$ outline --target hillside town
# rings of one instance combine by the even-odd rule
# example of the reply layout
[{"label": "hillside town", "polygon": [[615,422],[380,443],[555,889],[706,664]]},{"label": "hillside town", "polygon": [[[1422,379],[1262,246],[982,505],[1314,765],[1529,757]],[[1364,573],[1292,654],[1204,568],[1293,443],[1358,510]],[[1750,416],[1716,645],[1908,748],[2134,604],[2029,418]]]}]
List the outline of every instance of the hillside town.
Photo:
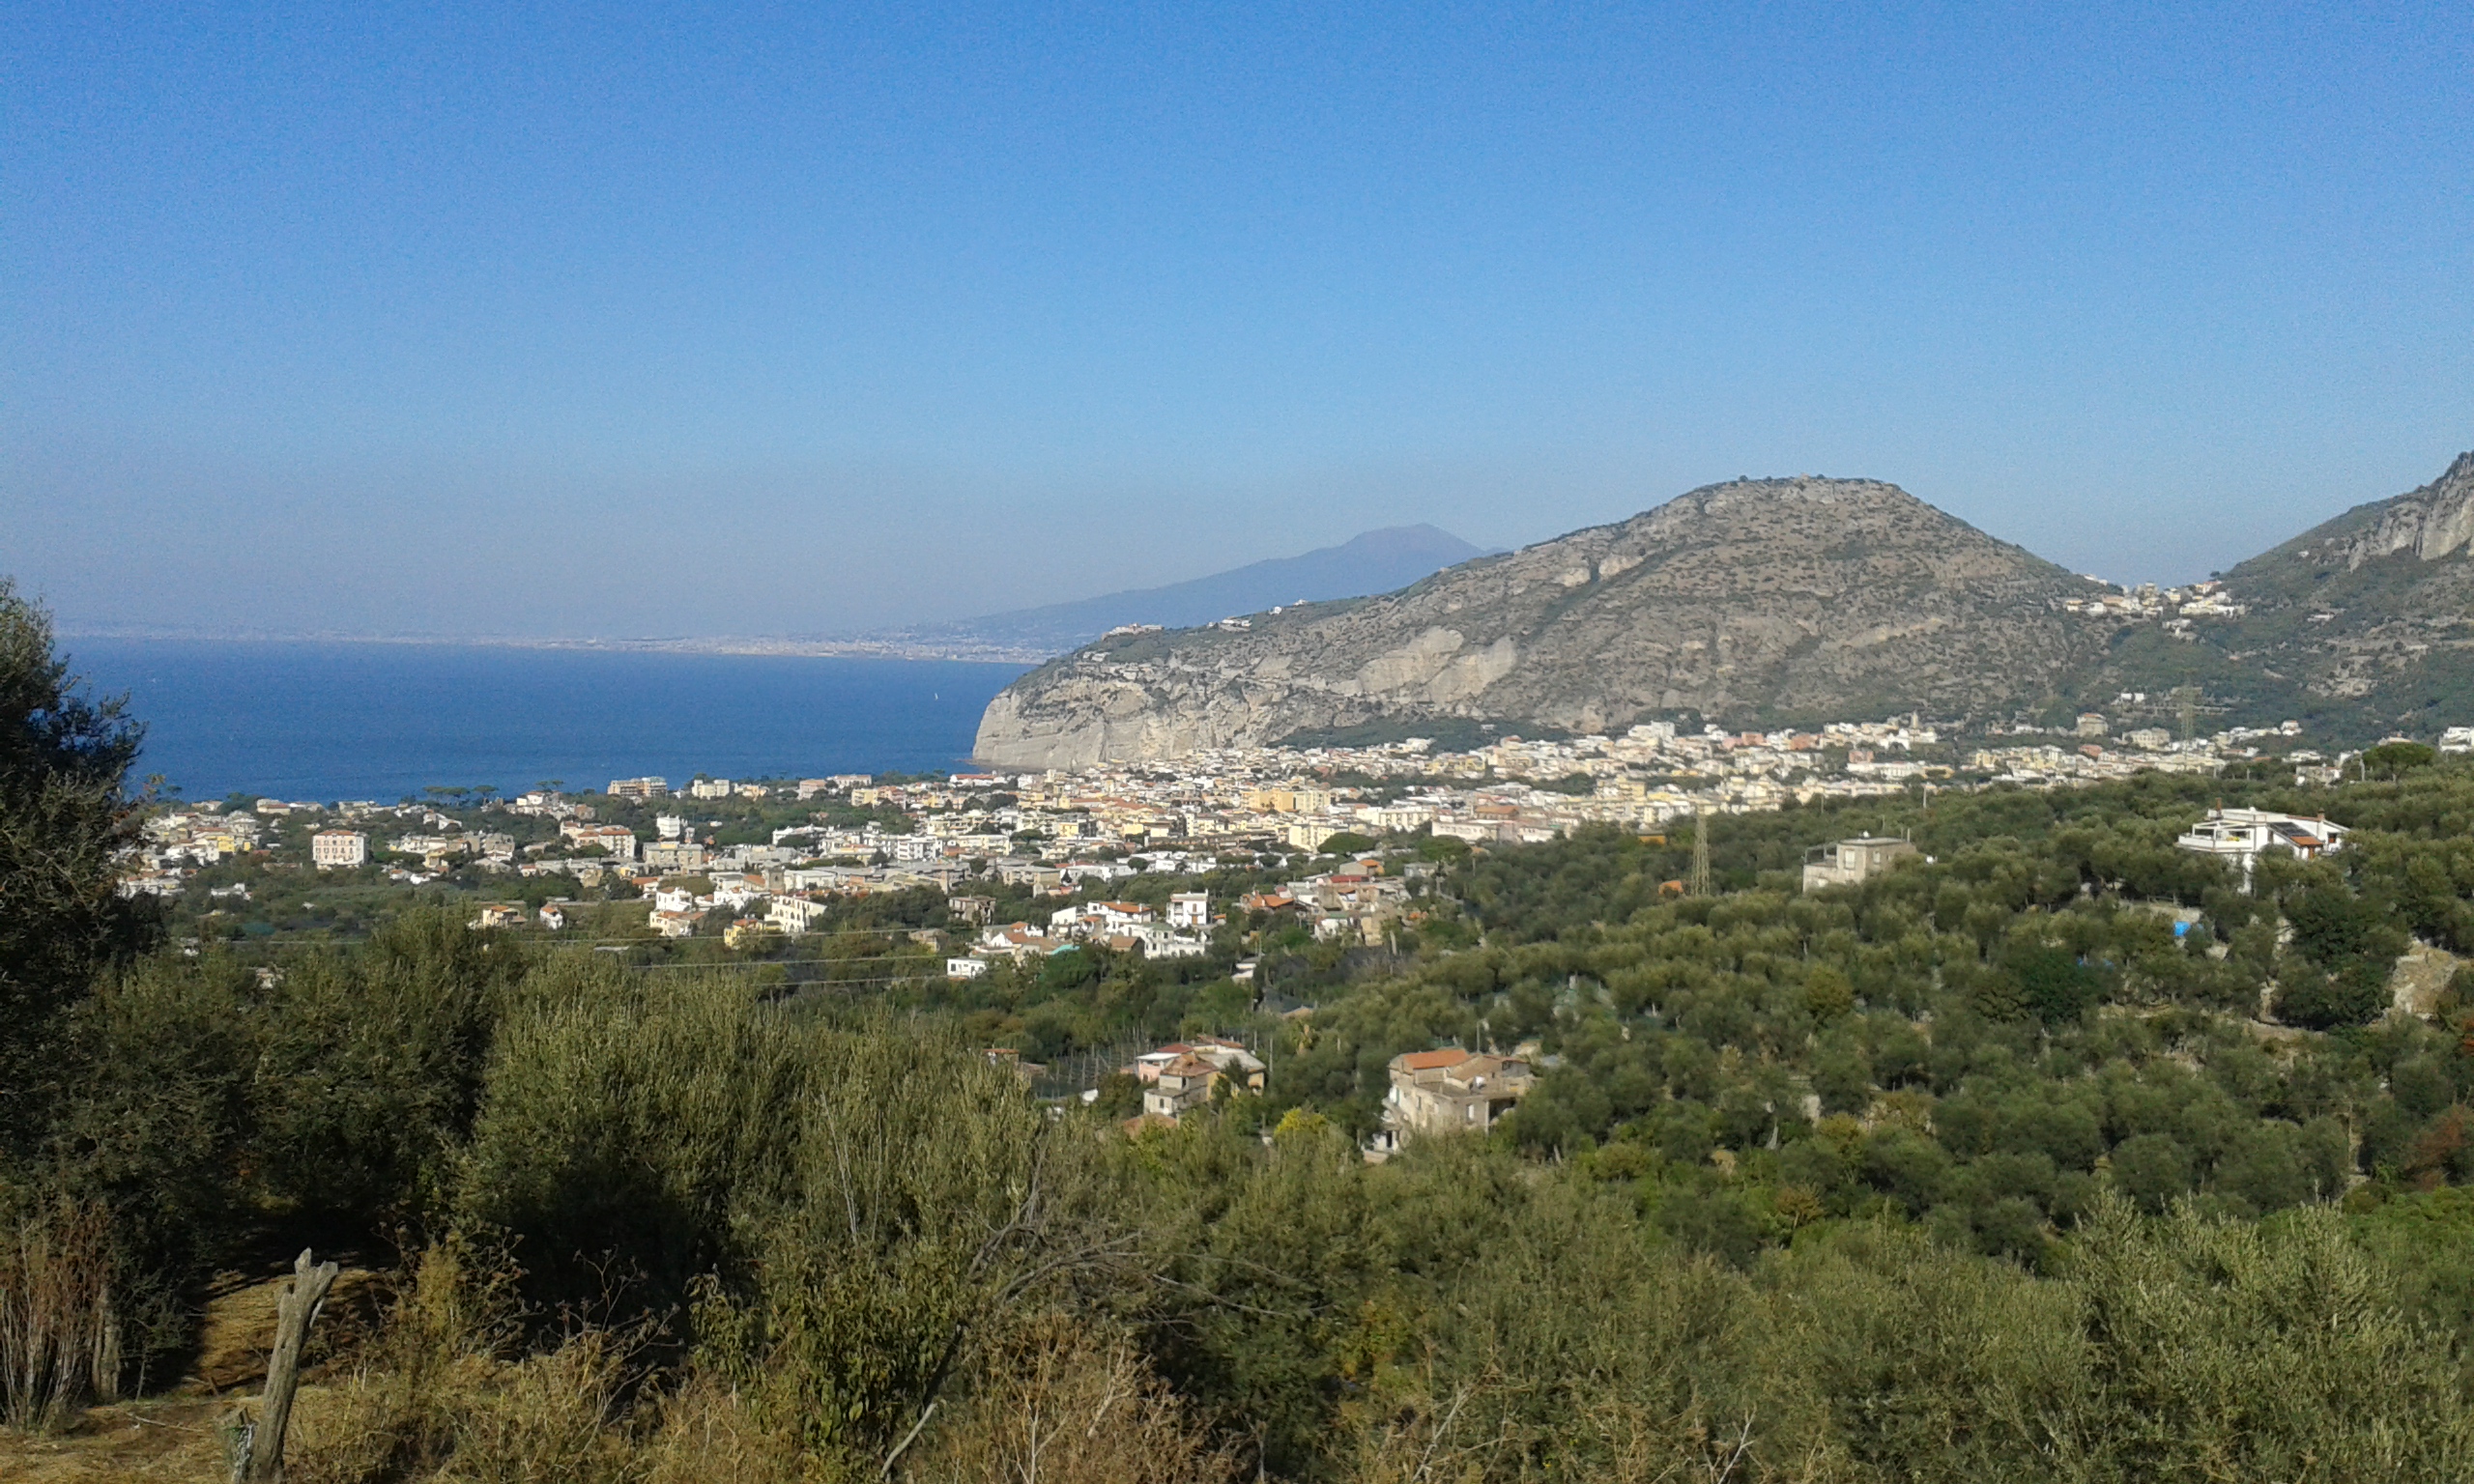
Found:
[{"label": "hillside town", "polygon": [[2087,575],[2086,581],[2104,591],[2063,601],[2063,610],[2088,617],[2130,620],[2160,619],[2170,629],[2187,629],[2192,619],[2239,617],[2250,610],[2219,581],[2205,581],[2182,586],[2161,586],[2153,583],[2131,585],[2117,585]]},{"label": "hillside town", "polygon": [[[180,898],[202,870],[248,859],[417,888],[452,875],[571,884],[531,908],[485,903],[476,927],[532,922],[555,932],[582,894],[641,901],[645,928],[681,939],[718,928],[732,943],[808,933],[837,900],[930,888],[970,904],[974,881],[1070,897],[1137,874],[1196,875],[1228,862],[1303,864],[1330,852],[1368,851],[1365,864],[1284,874],[1247,904],[1298,910],[1319,939],[1377,943],[1405,908],[1407,880],[1382,871],[1379,845],[1412,836],[1484,845],[1541,842],[1597,824],[1655,834],[1681,818],[1946,789],[2073,786],[2156,771],[2209,775],[2275,754],[2299,782],[2333,782],[2345,762],[2298,747],[2299,724],[2177,741],[2163,726],[2135,727],[2116,739],[2108,714],[2088,712],[2062,737],[2030,729],[1960,741],[1916,715],[1767,733],[1648,723],[1615,735],[1500,739],[1457,752],[1416,738],[1377,746],[1205,751],[1174,761],[1021,773],[961,772],[931,778],[843,774],[792,780],[616,778],[598,795],[538,789],[502,800],[481,789],[425,802],[238,800],[160,806],[147,816],[123,876],[123,894]],[[948,960],[955,976],[1092,939],[1162,958],[1202,954],[1213,912],[1200,897],[1172,899],[1166,911],[1105,900],[1059,908],[1045,921],[981,922],[979,938]],[[723,800],[767,823],[761,839],[706,816]],[[2124,694],[2114,713],[2136,717],[2148,698]],[[2474,732],[2449,732],[2442,745],[2474,748]],[[209,888],[246,899],[245,882]]]}]

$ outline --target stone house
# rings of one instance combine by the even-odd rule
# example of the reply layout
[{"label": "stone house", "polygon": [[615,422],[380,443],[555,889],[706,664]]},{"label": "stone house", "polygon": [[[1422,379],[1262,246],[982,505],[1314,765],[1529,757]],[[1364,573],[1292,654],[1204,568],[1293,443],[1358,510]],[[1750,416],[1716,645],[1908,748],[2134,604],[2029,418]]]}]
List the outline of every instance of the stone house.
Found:
[{"label": "stone house", "polygon": [[1390,1087],[1382,1113],[1386,1128],[1394,1132],[1434,1133],[1485,1130],[1517,1104],[1535,1083],[1527,1059],[1451,1048],[1398,1055],[1389,1063]]}]

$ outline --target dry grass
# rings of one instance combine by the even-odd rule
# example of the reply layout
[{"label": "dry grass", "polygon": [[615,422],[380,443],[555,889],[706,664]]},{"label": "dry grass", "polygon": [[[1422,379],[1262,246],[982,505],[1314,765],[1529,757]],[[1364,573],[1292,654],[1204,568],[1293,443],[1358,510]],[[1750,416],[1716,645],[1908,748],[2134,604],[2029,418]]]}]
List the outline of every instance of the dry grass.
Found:
[{"label": "dry grass", "polygon": [[98,1207],[64,1200],[39,1209],[0,1230],[0,1422],[17,1429],[47,1430],[63,1425],[90,1401],[115,1398],[120,1368],[120,1327],[112,1306],[111,1259],[105,1216]]},{"label": "dry grass", "polygon": [[[511,1275],[476,1266],[468,1251],[450,1244],[425,1253],[371,1344],[301,1422],[288,1474],[299,1484],[419,1480],[427,1484],[791,1484],[879,1475],[874,1460],[802,1449],[796,1433],[709,1372],[693,1369],[674,1390],[649,1384],[638,1341],[626,1330],[581,1327],[548,1352],[525,1353],[512,1323]],[[1059,1316],[1034,1322],[991,1350],[975,1390],[948,1401],[896,1462],[895,1478],[1050,1484],[1222,1484],[1238,1476],[1235,1462],[1124,1338]]]},{"label": "dry grass", "polygon": [[641,1478],[647,1484],[795,1484],[813,1476],[794,1441],[783,1431],[762,1425],[738,1394],[707,1376],[698,1376],[677,1392],[658,1401],[650,1433],[640,1452]]},{"label": "dry grass", "polygon": [[670,1393],[650,1384],[641,1330],[579,1325],[548,1351],[527,1351],[513,1293],[517,1273],[451,1241],[422,1254],[385,1317],[316,1407],[298,1421],[287,1474],[297,1484],[335,1484],[409,1480],[439,1484],[794,1484],[808,1476],[794,1441],[759,1422],[729,1389],[697,1376]]},{"label": "dry grass", "polygon": [[1238,1461],[1224,1445],[1216,1445],[1186,1405],[1153,1374],[1133,1343],[1081,1321],[1059,1316],[1032,1325],[990,1356],[983,1384],[925,1448],[908,1477],[1010,1484],[1223,1484],[1238,1477]]},{"label": "dry grass", "polygon": [[475,1264],[463,1246],[445,1245],[426,1252],[401,1288],[385,1321],[334,1384],[334,1406],[302,1420],[294,1437],[286,1472],[303,1484],[388,1478],[589,1480],[614,1476],[605,1465],[625,1379],[626,1347],[606,1331],[587,1330],[545,1356],[521,1356],[508,1274]]}]

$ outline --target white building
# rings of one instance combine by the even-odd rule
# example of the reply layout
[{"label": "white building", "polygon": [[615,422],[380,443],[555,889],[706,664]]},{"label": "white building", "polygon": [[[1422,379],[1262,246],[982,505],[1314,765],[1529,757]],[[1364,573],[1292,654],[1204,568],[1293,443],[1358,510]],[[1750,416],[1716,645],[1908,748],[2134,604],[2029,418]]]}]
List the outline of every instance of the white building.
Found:
[{"label": "white building", "polygon": [[1144,938],[1146,957],[1157,959],[1197,958],[1207,956],[1210,946],[1202,939],[1170,934],[1155,930],[1154,934]]},{"label": "white building", "polygon": [[1407,803],[1362,807],[1359,812],[1360,817],[1377,832],[1409,832],[1424,826],[1434,818],[1435,811],[1428,806]]},{"label": "white building", "polygon": [[2308,818],[2241,808],[2211,810],[2209,813],[2174,842],[2177,848],[2237,862],[2245,888],[2249,886],[2257,857],[2267,849],[2283,847],[2305,861],[2343,848],[2348,828],[2324,818]]},{"label": "white building", "polygon": [[1100,901],[1057,909],[1050,914],[1050,925],[1053,933],[1079,937],[1092,934],[1110,935],[1126,933],[1152,923],[1152,910],[1145,904],[1118,901]]},{"label": "white building", "polygon": [[682,842],[676,843],[659,843],[646,846],[643,852],[644,864],[660,870],[691,871],[703,870],[709,863],[709,854],[703,846]]},{"label": "white building", "polygon": [[1327,840],[1345,831],[1338,821],[1318,818],[1302,818],[1289,821],[1284,831],[1286,842],[1295,847],[1311,850],[1320,848]]},{"label": "white building", "polygon": [[1210,924],[1209,895],[1203,892],[1172,894],[1168,901],[1166,924],[1170,928],[1189,929],[1207,929]]},{"label": "white building", "polygon": [[313,865],[319,870],[351,869],[364,865],[368,859],[367,839],[362,832],[336,829],[318,832],[312,838],[311,844]]},{"label": "white building", "polygon": [[744,912],[753,903],[769,895],[762,885],[761,878],[752,879],[743,875],[735,879],[716,879],[711,897],[714,905],[728,908],[734,912]]},{"label": "white building", "polygon": [[732,796],[733,790],[732,781],[727,779],[698,779],[691,783],[689,792],[692,797],[700,799],[720,799]]},{"label": "white building", "polygon": [[966,980],[981,977],[989,972],[989,963],[984,959],[966,956],[956,956],[945,959],[945,976],[951,980]]},{"label": "white building", "polygon": [[579,849],[599,846],[607,859],[630,862],[638,857],[638,839],[627,827],[614,824],[606,825],[576,824],[562,825],[561,833]]},{"label": "white building", "polygon": [[1100,901],[1086,904],[1083,909],[1084,922],[1095,924],[1104,933],[1124,933],[1138,925],[1145,925],[1153,922],[1153,910],[1146,904],[1124,901]]},{"label": "white building", "polygon": [[794,935],[808,932],[828,910],[828,904],[809,898],[791,895],[779,895],[771,899],[765,919],[787,934]]}]

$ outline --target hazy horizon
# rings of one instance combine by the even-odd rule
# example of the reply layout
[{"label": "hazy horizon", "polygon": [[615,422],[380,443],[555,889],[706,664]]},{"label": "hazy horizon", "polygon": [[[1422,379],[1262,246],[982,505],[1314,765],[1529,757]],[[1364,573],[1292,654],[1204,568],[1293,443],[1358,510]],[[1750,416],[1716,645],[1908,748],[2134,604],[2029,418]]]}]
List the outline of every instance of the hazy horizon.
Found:
[{"label": "hazy horizon", "polygon": [[0,103],[0,563],[66,627],[520,637],[835,633],[977,615],[1183,581],[1413,523],[1504,548],[1630,516],[1704,483],[1802,472],[1879,478],[2065,566],[2126,582],[2201,578],[2351,506],[2427,483],[2474,437],[2474,13],[2449,6],[1857,13],[1836,8],[1274,12],[869,8],[601,14],[449,7],[15,13]]}]

